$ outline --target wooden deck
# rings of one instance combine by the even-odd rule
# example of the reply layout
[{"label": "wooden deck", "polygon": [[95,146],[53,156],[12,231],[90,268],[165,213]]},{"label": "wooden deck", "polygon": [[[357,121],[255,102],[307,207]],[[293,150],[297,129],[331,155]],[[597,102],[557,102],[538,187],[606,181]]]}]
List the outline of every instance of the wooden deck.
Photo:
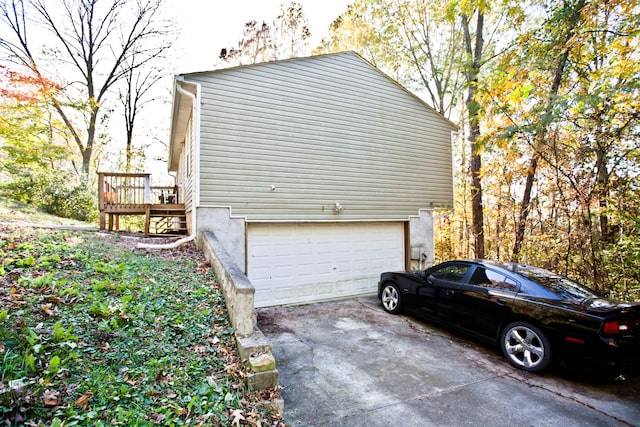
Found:
[{"label": "wooden deck", "polygon": [[178,235],[187,233],[186,217],[184,204],[180,203],[180,195],[176,187],[151,187],[151,175],[147,173],[112,173],[98,172],[98,196],[100,216],[100,229],[120,230],[120,215],[145,215],[144,236],[157,235]]}]

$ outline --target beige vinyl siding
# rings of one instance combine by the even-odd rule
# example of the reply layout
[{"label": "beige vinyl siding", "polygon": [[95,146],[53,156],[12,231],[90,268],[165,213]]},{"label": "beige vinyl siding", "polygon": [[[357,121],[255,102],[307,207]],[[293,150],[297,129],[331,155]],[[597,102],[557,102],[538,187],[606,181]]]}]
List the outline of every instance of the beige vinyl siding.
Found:
[{"label": "beige vinyl siding", "polygon": [[[231,206],[233,215],[246,216],[249,221],[323,220],[398,220],[417,213],[418,209],[452,204],[451,133],[454,129],[450,123],[353,53],[339,54],[264,64],[185,76],[185,80],[199,83],[201,92],[200,118],[201,206]],[[336,201],[344,207],[338,215],[334,209]]]}]

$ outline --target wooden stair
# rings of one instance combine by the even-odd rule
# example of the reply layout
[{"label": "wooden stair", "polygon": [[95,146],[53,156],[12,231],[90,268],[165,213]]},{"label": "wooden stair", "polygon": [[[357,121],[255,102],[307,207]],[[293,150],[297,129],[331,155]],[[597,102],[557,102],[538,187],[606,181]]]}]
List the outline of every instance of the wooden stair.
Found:
[{"label": "wooden stair", "polygon": [[152,204],[149,207],[145,228],[145,235],[152,236],[165,236],[184,235],[188,233],[185,209],[184,204]]}]

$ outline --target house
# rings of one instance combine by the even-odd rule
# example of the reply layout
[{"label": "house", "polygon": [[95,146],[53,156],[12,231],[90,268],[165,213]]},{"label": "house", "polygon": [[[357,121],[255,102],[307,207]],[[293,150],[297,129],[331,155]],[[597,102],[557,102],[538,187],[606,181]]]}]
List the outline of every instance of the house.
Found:
[{"label": "house", "polygon": [[239,268],[243,270],[255,288],[255,307],[313,302],[375,291],[380,272],[425,264],[433,260],[433,208],[453,206],[451,138],[457,127],[353,51],[178,75],[175,80],[168,168],[174,173],[187,213],[187,224],[191,234],[212,231]]}]

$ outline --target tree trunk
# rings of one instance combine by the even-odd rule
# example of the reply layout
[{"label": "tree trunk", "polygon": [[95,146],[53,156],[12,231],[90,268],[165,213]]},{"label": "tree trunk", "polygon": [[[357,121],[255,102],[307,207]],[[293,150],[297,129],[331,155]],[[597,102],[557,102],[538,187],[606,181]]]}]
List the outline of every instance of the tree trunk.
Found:
[{"label": "tree trunk", "polygon": [[99,112],[99,107],[98,103],[94,103],[94,106],[92,106],[91,114],[89,116],[89,120],[87,128],[87,134],[86,145],[82,148],[81,148],[83,160],[82,167],[83,179],[88,183],[93,150],[93,146],[95,141],[96,127],[97,120]]},{"label": "tree trunk", "polygon": [[519,256],[524,238],[524,234],[526,227],[527,220],[530,209],[531,194],[538,163],[538,156],[536,153],[531,160],[527,174],[525,188],[520,208],[520,211],[516,228],[514,245],[512,255],[512,261],[516,262],[519,260]]},{"label": "tree trunk", "polygon": [[126,163],[125,168],[127,173],[131,173],[132,171],[132,159],[133,155],[132,150],[132,145],[131,141],[127,141],[126,150]]},{"label": "tree trunk", "polygon": [[600,229],[600,239],[606,243],[611,243],[612,237],[609,224],[607,212],[609,193],[609,173],[607,167],[607,155],[606,150],[598,144],[596,152],[596,163],[597,167],[596,186],[596,193],[598,197],[600,209],[599,217]]},{"label": "tree trunk", "polygon": [[465,15],[461,15],[466,52],[469,59],[466,75],[468,90],[468,95],[466,101],[466,107],[468,112],[470,153],[471,157],[470,166],[471,181],[472,225],[474,252],[475,258],[485,258],[483,207],[481,173],[480,136],[480,125],[479,121],[480,109],[476,96],[476,92],[478,84],[478,75],[480,70],[483,51],[483,35],[484,15],[481,11],[477,15],[475,38],[475,44],[472,43],[471,37],[469,17]]},{"label": "tree trunk", "polygon": [[92,157],[92,150],[90,147],[86,147],[82,152],[82,170],[83,180],[88,183],[88,179],[90,170],[90,165]]},{"label": "tree trunk", "polygon": [[[471,151],[471,164],[470,169],[472,185],[471,187],[472,217],[472,226],[474,246],[474,253],[476,258],[485,258],[484,228],[482,185],[480,176],[481,164],[481,157],[479,153],[479,148],[477,142],[477,137],[473,140],[470,135]],[[479,134],[479,125],[478,132]]]}]

